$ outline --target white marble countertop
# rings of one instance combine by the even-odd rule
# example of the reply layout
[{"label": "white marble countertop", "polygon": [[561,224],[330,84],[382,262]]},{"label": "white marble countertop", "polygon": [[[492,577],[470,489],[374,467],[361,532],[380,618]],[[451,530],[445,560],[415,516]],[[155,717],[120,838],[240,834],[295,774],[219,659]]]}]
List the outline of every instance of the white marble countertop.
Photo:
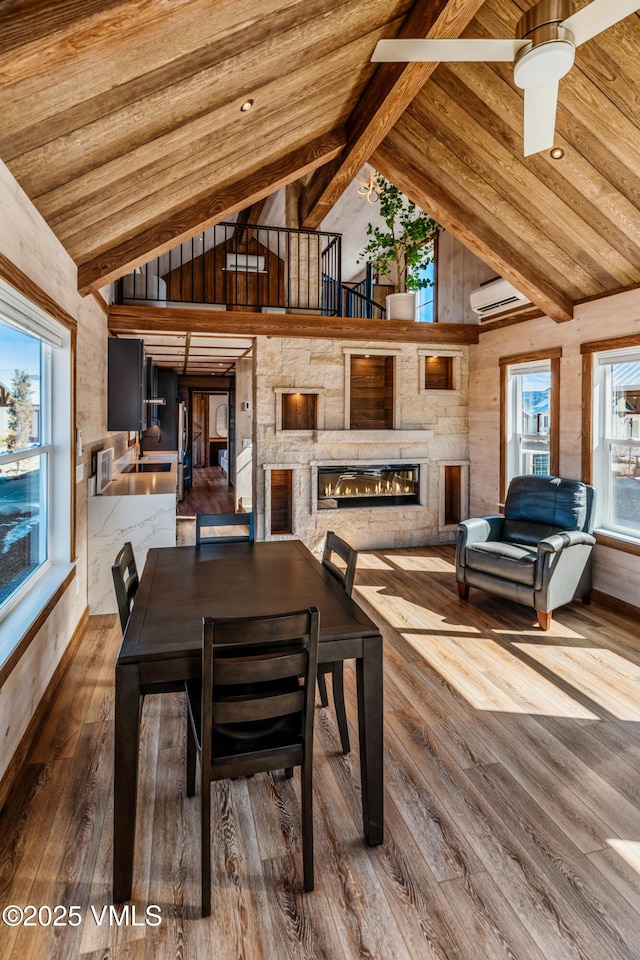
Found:
[{"label": "white marble countertop", "polygon": [[[175,497],[177,482],[177,452],[171,451],[164,451],[146,455],[142,460],[126,455],[114,463],[112,480],[102,492],[103,497],[165,495],[171,495]],[[165,472],[149,473],[121,473],[122,469],[130,463],[144,463],[153,462],[171,462],[171,469]]]}]

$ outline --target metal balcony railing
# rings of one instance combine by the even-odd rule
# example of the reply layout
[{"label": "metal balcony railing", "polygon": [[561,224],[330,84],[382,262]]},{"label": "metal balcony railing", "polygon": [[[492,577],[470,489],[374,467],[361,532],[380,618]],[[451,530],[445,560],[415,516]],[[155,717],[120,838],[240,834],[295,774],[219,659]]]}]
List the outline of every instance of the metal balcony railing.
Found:
[{"label": "metal balcony railing", "polygon": [[182,305],[186,303],[206,306],[212,309],[238,309],[273,312],[316,312],[321,315],[381,319],[385,318],[385,309],[373,299],[373,275],[369,264],[364,279],[357,284],[341,283],[341,234],[225,222],[215,226],[146,264],[117,282],[115,301],[120,304]]},{"label": "metal balcony railing", "polygon": [[119,280],[115,297],[119,303],[149,303],[158,305],[191,303],[226,309],[315,312],[326,315],[340,314],[340,298],[333,294],[341,285],[341,234],[225,222],[209,229]]}]

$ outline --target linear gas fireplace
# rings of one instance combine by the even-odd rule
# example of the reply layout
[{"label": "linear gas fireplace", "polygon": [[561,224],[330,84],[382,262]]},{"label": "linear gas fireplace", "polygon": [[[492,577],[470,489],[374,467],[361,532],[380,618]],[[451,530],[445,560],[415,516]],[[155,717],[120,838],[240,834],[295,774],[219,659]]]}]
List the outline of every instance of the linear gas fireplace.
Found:
[{"label": "linear gas fireplace", "polygon": [[419,465],[399,465],[388,464],[380,465],[317,466],[317,509],[333,509],[358,507],[399,506],[419,503]]}]

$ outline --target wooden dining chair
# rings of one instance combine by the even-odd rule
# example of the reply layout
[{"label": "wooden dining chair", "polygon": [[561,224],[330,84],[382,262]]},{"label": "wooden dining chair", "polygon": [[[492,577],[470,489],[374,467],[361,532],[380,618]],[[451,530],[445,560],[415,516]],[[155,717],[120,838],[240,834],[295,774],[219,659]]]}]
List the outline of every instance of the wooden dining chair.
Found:
[{"label": "wooden dining chair", "polygon": [[[202,514],[196,514],[196,545],[204,544],[254,541],[254,513]],[[217,534],[206,535],[202,532],[210,529],[224,527],[245,527],[247,532],[241,531],[236,532],[228,530]]]},{"label": "wooden dining chair", "polygon": [[139,577],[131,542],[126,542],[117,555],[112,568],[112,573],[120,620],[123,633],[127,625],[133,603],[139,584]]},{"label": "wooden dining chair", "polygon": [[204,618],[203,626],[202,679],[186,681],[189,718],[187,740],[187,796],[195,795],[196,755],[200,757],[202,917],[211,914],[210,788],[211,781],[282,769],[291,777],[295,766],[300,766],[302,775],[302,831],[304,890],[311,891],[314,885],[312,801],[314,698],[317,669],[319,610],[311,609],[265,617],[224,619]]},{"label": "wooden dining chair", "polygon": [[[329,531],[326,536],[322,564],[343,587],[351,597],[355,575],[357,559],[357,551],[333,532]],[[331,673],[334,704],[343,753],[349,753],[350,747],[344,695],[344,677],[343,660],[319,664],[318,670],[318,685],[322,706],[328,706],[328,696],[326,682],[326,674]],[[341,565],[336,564],[334,557],[340,558]]]}]

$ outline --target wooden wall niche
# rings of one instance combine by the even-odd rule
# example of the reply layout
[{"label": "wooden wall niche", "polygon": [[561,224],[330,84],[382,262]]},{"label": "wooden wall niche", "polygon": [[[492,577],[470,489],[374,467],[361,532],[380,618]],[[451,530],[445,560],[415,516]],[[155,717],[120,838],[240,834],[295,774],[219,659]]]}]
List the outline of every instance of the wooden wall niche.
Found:
[{"label": "wooden wall niche", "polygon": [[271,469],[270,476],[271,499],[270,506],[270,534],[292,534],[293,530],[293,469]]},{"label": "wooden wall niche", "polygon": [[350,419],[349,428],[353,430],[364,429],[394,429],[394,355],[364,355],[350,354]]},{"label": "wooden wall niche", "polygon": [[440,499],[439,510],[439,526],[441,530],[457,526],[460,521],[468,518],[469,480],[469,462],[455,462],[453,463],[440,464],[439,471]]},{"label": "wooden wall niche", "polygon": [[[283,307],[287,305],[284,261],[263,244],[257,241],[252,230],[237,229],[233,236],[162,276],[167,284],[167,300],[200,303],[224,303],[227,309],[259,309],[263,307]],[[245,255],[264,257],[265,272],[234,270],[227,269],[227,254],[237,254],[239,258]]]},{"label": "wooden wall niche", "polygon": [[282,430],[291,430],[302,431],[318,429],[318,394],[312,393],[287,393],[283,392],[281,396],[281,404]]},{"label": "wooden wall niche", "polygon": [[455,389],[455,381],[454,372],[455,358],[452,356],[446,356],[426,355],[424,358],[424,386],[425,390],[451,390]]}]

